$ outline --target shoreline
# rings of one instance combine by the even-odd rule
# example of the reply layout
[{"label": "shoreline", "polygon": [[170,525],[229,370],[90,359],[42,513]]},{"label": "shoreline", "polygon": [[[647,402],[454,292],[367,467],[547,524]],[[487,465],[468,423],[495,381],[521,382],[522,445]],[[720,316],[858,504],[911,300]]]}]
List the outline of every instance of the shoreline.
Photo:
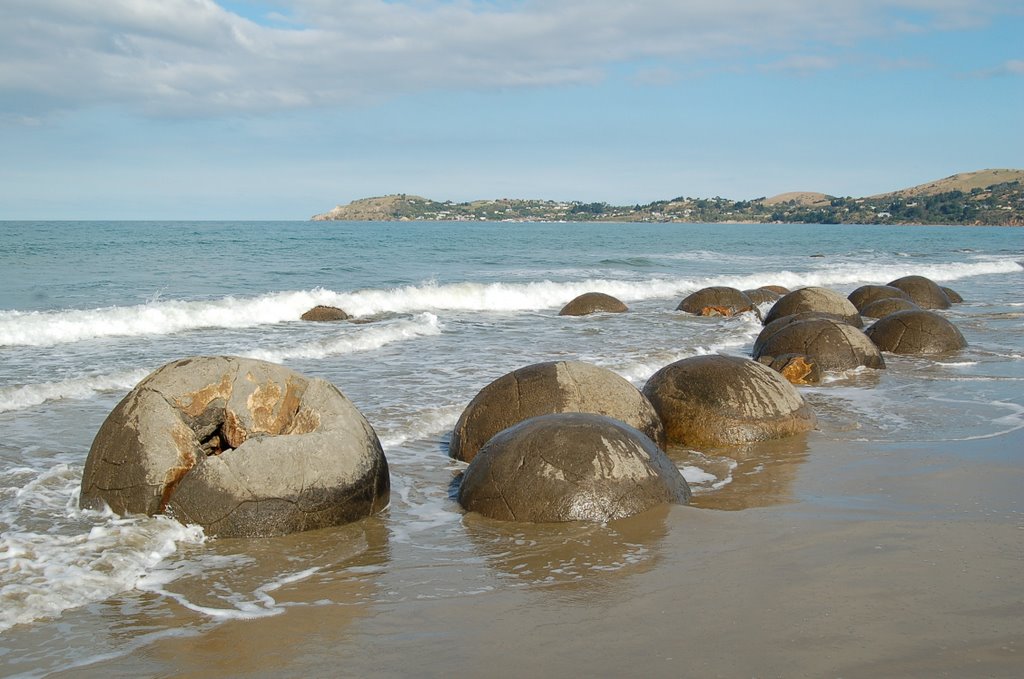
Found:
[{"label": "shoreline", "polygon": [[[509,525],[463,514],[460,524],[472,539],[475,556],[456,567],[434,565],[421,554],[410,563],[410,545],[389,545],[372,521],[362,527],[364,552],[346,562],[354,575],[297,582],[274,593],[279,602],[289,602],[281,615],[255,620],[233,620],[210,626],[198,639],[190,634],[160,638],[122,655],[53,676],[106,676],[111,672],[192,677],[295,674],[361,676],[535,675],[654,676],[1018,676],[1024,668],[1024,606],[1018,586],[1024,513],[1017,491],[1024,485],[1024,472],[1007,461],[1005,450],[1024,447],[1024,431],[1019,429],[993,438],[955,442],[875,443],[832,441],[816,431],[808,440],[806,457],[796,462],[783,482],[783,502],[734,511],[680,507],[662,508],[603,527]],[[478,593],[438,596],[447,586],[454,592],[468,581],[481,583]],[[737,476],[732,495],[759,491]]]}]

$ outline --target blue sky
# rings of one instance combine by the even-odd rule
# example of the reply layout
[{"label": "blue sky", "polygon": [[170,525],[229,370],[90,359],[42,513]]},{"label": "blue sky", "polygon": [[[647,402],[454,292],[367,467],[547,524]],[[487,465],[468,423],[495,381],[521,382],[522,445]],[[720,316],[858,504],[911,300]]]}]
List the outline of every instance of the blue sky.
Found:
[{"label": "blue sky", "polygon": [[1020,0],[546,0],[236,0],[4,0],[0,7],[0,219],[301,219],[357,198],[403,192],[444,200],[511,197],[639,203],[679,196],[754,198],[798,189],[856,196],[888,191],[964,171],[1000,167],[1024,168],[1024,6]]}]

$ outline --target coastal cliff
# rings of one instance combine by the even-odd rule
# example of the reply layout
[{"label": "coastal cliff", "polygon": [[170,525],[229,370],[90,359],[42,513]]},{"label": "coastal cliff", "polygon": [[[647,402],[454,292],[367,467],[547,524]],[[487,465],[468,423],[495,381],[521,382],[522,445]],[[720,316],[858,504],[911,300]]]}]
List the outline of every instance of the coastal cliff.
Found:
[{"label": "coastal cliff", "polygon": [[749,200],[681,197],[630,206],[616,206],[601,202],[560,201],[517,199],[480,200],[469,202],[436,201],[416,195],[400,194],[356,200],[310,218],[315,221],[339,220],[352,221],[567,221],[679,222],[702,223],[728,222],[771,223],[776,222],[799,223],[943,224],[1024,226],[1024,170],[991,169],[959,174],[912,187],[861,198],[832,196],[824,193],[792,192]]}]

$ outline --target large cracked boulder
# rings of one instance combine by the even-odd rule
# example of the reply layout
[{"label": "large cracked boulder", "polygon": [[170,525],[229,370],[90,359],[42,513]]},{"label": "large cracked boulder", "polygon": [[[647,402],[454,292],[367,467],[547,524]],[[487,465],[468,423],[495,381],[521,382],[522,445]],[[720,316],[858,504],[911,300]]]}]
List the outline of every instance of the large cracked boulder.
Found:
[{"label": "large cracked boulder", "polygon": [[923,309],[945,309],[950,307],[951,303],[947,295],[938,284],[926,277],[917,275],[913,275],[900,278],[888,283],[889,286],[898,288],[907,293],[913,302]]},{"label": "large cracked boulder", "polygon": [[841,318],[847,323],[858,328],[863,327],[863,322],[855,306],[849,300],[833,290],[820,287],[805,287],[791,292],[783,296],[770,310],[763,320],[766,325],[780,318],[803,312],[819,312],[832,315]]},{"label": "large cracked boulder", "polygon": [[921,308],[908,299],[898,298],[895,297],[878,299],[865,305],[860,311],[862,317],[877,319],[899,311],[918,309]]},{"label": "large cracked boulder", "polygon": [[797,390],[782,376],[770,368],[742,357],[718,355],[706,355],[681,360],[664,367],[654,374],[644,386],[643,392],[654,406],[663,421],[668,442],[693,447],[731,445],[781,438],[810,430],[816,425],[816,417]]},{"label": "large cracked boulder", "polygon": [[956,351],[967,346],[967,342],[957,327],[946,318],[934,312],[918,309],[897,312],[883,317],[866,330],[866,334],[881,350],[897,354],[938,354]]},{"label": "large cracked boulder", "polygon": [[252,359],[220,356],[183,359],[163,366],[139,383],[113,410],[98,431],[87,458],[81,486],[80,505],[84,508],[99,508],[106,504],[119,515],[168,513],[183,522],[200,524],[208,534],[227,537],[276,535],[346,523],[380,511],[388,505],[390,484],[387,462],[374,430],[352,403],[335,387],[324,380],[307,378],[282,366]]},{"label": "large cracked boulder", "polygon": [[677,310],[704,316],[730,316],[749,311],[757,312],[756,306],[748,296],[738,289],[725,286],[714,286],[698,290],[684,298],[677,306]]},{"label": "large cracked boulder", "polygon": [[450,457],[467,462],[472,460],[481,446],[497,433],[527,418],[562,412],[580,412],[604,415],[620,420],[643,432],[660,446],[664,446],[665,438],[663,426],[651,404],[630,382],[610,370],[582,362],[560,361],[529,365],[500,377],[483,388],[472,400],[463,412],[454,428],[449,449]]},{"label": "large cracked boulder", "polygon": [[463,475],[458,494],[459,503],[468,511],[477,512],[494,519],[523,522],[608,521],[633,515],[665,503],[687,504],[690,497],[690,490],[680,471],[648,436],[617,419],[589,413],[561,413],[530,418],[498,433],[481,448]]},{"label": "large cracked boulder", "polygon": [[910,296],[901,289],[887,285],[863,285],[851,292],[848,298],[855,307],[859,311],[863,314],[864,307],[873,302],[881,299],[898,298],[910,301]]},{"label": "large cracked boulder", "polygon": [[559,312],[559,316],[580,316],[587,315],[597,312],[620,313],[628,311],[627,305],[613,296],[598,292],[589,292],[578,296],[565,305]]},{"label": "large cracked boulder", "polygon": [[762,342],[754,353],[753,358],[757,360],[767,357],[777,357],[789,354],[805,355],[822,370],[828,372],[839,372],[860,367],[885,368],[885,363],[877,346],[859,329],[843,322],[828,318],[808,318],[785,326]]}]

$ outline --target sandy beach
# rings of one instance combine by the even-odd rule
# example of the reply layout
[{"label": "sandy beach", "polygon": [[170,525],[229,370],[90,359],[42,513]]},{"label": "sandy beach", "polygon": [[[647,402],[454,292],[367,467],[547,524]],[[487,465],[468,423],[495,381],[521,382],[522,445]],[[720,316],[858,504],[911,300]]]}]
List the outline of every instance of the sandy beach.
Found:
[{"label": "sandy beach", "polygon": [[[282,615],[261,620],[231,621],[200,635],[161,639],[122,656],[55,675],[62,676],[464,676],[943,677],[1018,677],[1024,668],[1024,599],[1020,571],[1024,549],[1024,508],[1019,501],[1024,475],[1007,454],[1024,446],[1020,430],[1004,436],[952,443],[829,443],[817,432],[793,446],[806,452],[780,457],[778,444],[750,451],[753,457],[777,459],[776,470],[744,478],[743,472],[708,505],[751,506],[739,512],[676,506],[603,526],[505,525],[468,514],[462,521],[477,554],[458,567],[425,559],[397,566],[410,555],[389,547],[384,527],[375,519],[346,529],[346,545],[363,551],[344,559],[348,577],[323,576],[277,590],[276,599],[293,603]],[[479,593],[445,598],[438,590],[461,591],[467,581],[479,582]],[[390,603],[366,603],[374,594],[394,589],[403,595]],[[318,531],[323,550],[337,549],[337,531]],[[650,553],[631,566],[630,557],[642,552]],[[315,606],[326,599],[351,603]]]}]

